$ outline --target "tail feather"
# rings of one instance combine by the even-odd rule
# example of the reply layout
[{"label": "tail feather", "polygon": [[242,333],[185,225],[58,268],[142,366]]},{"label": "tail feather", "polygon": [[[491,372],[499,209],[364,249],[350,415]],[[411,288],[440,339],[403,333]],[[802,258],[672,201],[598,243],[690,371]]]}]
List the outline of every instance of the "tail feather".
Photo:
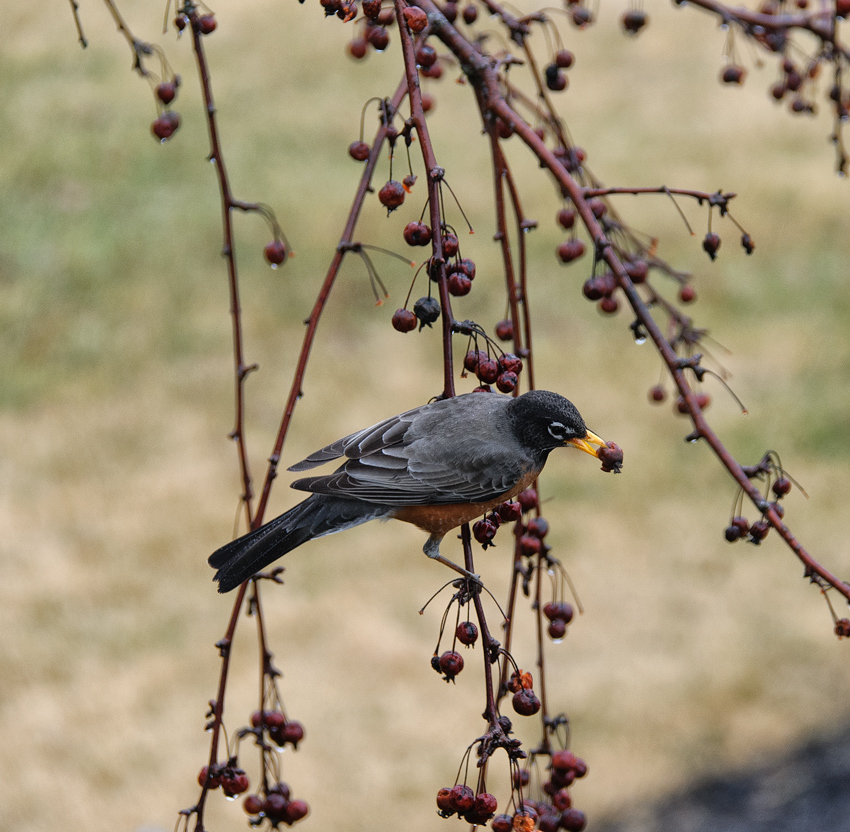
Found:
[{"label": "tail feather", "polygon": [[208,563],[217,570],[213,580],[218,581],[219,592],[228,592],[274,561],[308,540],[340,531],[387,515],[392,511],[388,507],[315,494],[269,523],[220,548],[209,557]]}]

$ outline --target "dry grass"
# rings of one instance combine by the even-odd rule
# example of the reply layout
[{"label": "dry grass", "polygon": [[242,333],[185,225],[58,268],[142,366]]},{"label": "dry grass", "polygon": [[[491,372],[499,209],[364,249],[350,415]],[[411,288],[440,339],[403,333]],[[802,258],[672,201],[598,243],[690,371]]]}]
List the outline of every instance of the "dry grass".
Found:
[{"label": "dry grass", "polygon": [[[176,811],[195,799],[194,776],[206,754],[203,714],[219,670],[213,643],[222,633],[230,601],[214,594],[204,556],[230,536],[238,487],[231,429],[229,334],[215,194],[187,41],[166,43],[184,80],[179,138],[160,148],[146,135],[153,108],[102,8],[92,1],[81,9],[92,47],[80,54],[68,14],[17,4],[0,12],[8,46],[0,58],[4,160],[0,180],[0,320],[4,326],[0,436],[3,669],[0,684],[2,830],[171,828]],[[682,444],[683,422],[642,402],[658,373],[658,359],[630,342],[624,317],[602,321],[578,296],[579,270],[555,266],[552,189],[512,147],[539,230],[532,235],[540,383],[571,395],[596,430],[626,448],[627,471],[615,480],[570,454],[552,458],[546,485],[555,551],[566,561],[588,612],[551,651],[551,698],[572,716],[575,748],[592,767],[575,800],[591,813],[620,810],[708,770],[761,757],[792,739],[847,719],[848,648],[830,637],[827,609],[780,544],[726,546],[721,533],[734,491],[703,447]],[[773,446],[812,497],[790,496],[788,519],[811,549],[846,575],[848,325],[846,184],[833,177],[826,121],[795,120],[765,100],[772,69],[755,72],[740,91],[715,85],[723,38],[705,18],[657,5],[645,35],[628,42],[614,31],[617,11],[603,6],[600,26],[567,37],[579,56],[563,106],[576,140],[591,149],[594,171],[607,182],[734,189],[741,194],[736,212],[760,247],[748,260],[728,233],[719,262],[710,266],[664,201],[624,201],[626,217],[662,237],[662,252],[697,274],[698,314],[734,354],[723,358],[751,412],[744,419],[717,388],[713,416],[734,451],[749,461]],[[267,593],[267,610],[289,710],[307,725],[307,739],[284,775],[311,805],[315,827],[358,830],[377,821],[416,830],[446,828],[432,813],[434,792],[451,779],[463,749],[479,733],[481,702],[474,656],[456,687],[443,685],[428,667],[440,611],[416,612],[445,576],[420,554],[421,534],[391,523],[316,542],[287,559],[286,588]],[[349,31],[316,7],[262,2],[217,6],[221,28],[208,40],[229,165],[238,195],[273,203],[299,253],[287,268],[271,275],[259,257],[268,232],[251,219],[238,219],[250,358],[263,368],[249,383],[252,457],[258,475],[269,448],[307,312],[359,172],[343,151],[356,134],[361,100],[394,88],[394,50],[359,65],[337,60]],[[423,401],[439,388],[436,334],[400,336],[389,328],[389,315],[407,290],[408,273],[381,262],[393,298],[374,310],[362,268],[350,262],[328,311],[284,459],[288,463],[336,436]],[[479,232],[471,241],[481,276],[457,313],[492,324],[503,311],[482,289],[496,262],[484,152],[477,153],[477,124],[457,128],[468,92],[448,79],[435,88],[437,149]],[[231,687],[232,728],[253,708],[256,692],[250,620],[244,620]],[[373,203],[364,214],[362,238],[396,247],[407,213],[385,219]],[[480,569],[495,590],[506,579],[504,544],[480,557]],[[124,7],[141,36],[156,37],[157,13],[138,1]],[[239,828],[245,821],[239,808],[215,799],[210,829]],[[294,502],[282,477],[272,509]],[[517,649],[522,663],[533,663],[528,640]]]}]

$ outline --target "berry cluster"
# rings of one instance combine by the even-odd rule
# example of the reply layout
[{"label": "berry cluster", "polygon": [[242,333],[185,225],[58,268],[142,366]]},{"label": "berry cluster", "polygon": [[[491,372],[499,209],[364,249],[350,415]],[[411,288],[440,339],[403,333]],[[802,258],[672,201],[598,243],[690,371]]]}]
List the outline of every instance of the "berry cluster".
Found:
[{"label": "berry cluster", "polygon": [[299,742],[304,738],[304,729],[302,724],[295,720],[288,720],[281,711],[255,711],[251,717],[251,724],[255,732],[266,732],[270,740],[278,746],[283,747],[288,744],[297,749]]},{"label": "berry cluster", "polygon": [[303,800],[291,799],[289,785],[283,782],[277,782],[265,791],[265,795],[255,794],[248,795],[243,802],[243,807],[246,813],[252,817],[250,822],[252,826],[258,826],[264,818],[269,820],[272,827],[277,828],[282,823],[289,826],[302,819],[309,813],[309,805]]},{"label": "berry cluster", "polygon": [[464,359],[464,371],[474,373],[481,383],[475,390],[479,392],[491,392],[491,384],[495,384],[500,392],[509,393],[514,391],[518,383],[518,378],[523,368],[522,360],[512,353],[505,353],[496,359],[487,352],[476,348],[468,351]]},{"label": "berry cluster", "polygon": [[238,767],[236,759],[232,758],[225,763],[217,763],[211,766],[204,766],[200,771],[198,777],[198,783],[203,788],[214,790],[221,788],[227,797],[232,798],[246,792],[251,785],[245,771]]},{"label": "berry cluster", "polygon": [[513,522],[520,519],[523,509],[518,501],[510,501],[501,504],[496,509],[474,524],[472,529],[473,535],[485,550],[490,546],[494,545],[493,540],[502,522]]},{"label": "berry cluster", "polygon": [[464,784],[458,784],[452,787],[440,789],[437,795],[438,814],[442,817],[447,818],[457,814],[458,818],[472,825],[482,825],[488,822],[494,815],[498,807],[497,800],[494,795],[484,791],[475,794],[471,788]]},{"label": "berry cluster", "polygon": [[563,601],[556,602],[552,601],[544,605],[543,609],[543,613],[549,622],[547,630],[550,637],[556,642],[562,640],[566,633],[567,625],[573,620],[574,612],[572,605]]}]

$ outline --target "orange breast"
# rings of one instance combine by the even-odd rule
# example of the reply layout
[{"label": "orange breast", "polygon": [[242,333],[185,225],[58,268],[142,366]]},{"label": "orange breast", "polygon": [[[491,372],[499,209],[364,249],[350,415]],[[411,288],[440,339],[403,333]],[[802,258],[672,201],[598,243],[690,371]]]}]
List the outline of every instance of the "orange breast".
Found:
[{"label": "orange breast", "polygon": [[519,482],[511,489],[498,497],[486,502],[472,503],[459,503],[433,506],[429,505],[404,507],[398,510],[392,515],[393,518],[412,524],[432,535],[443,536],[451,530],[484,514],[503,502],[510,500],[533,483],[539,474],[539,470],[532,470],[521,478]]}]

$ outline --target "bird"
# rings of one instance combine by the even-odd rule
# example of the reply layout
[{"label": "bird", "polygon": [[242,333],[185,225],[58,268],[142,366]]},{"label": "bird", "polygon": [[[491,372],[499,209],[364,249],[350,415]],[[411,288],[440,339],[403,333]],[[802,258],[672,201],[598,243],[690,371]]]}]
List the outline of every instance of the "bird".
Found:
[{"label": "bird", "polygon": [[396,519],[413,524],[430,535],[423,549],[426,555],[470,577],[475,577],[440,554],[440,543],[447,533],[511,499],[535,482],[553,449],[569,446],[595,456],[607,443],[589,430],[576,407],[562,395],[544,390],[533,390],[517,397],[477,391],[431,402],[395,416],[329,444],[287,470],[301,473],[342,457],[345,462],[331,474],[296,479],[290,487],[312,493],[309,497],[270,522],[219,548],[208,559],[220,592],[230,591],[291,550],[312,539],[346,530],[375,519]]}]

